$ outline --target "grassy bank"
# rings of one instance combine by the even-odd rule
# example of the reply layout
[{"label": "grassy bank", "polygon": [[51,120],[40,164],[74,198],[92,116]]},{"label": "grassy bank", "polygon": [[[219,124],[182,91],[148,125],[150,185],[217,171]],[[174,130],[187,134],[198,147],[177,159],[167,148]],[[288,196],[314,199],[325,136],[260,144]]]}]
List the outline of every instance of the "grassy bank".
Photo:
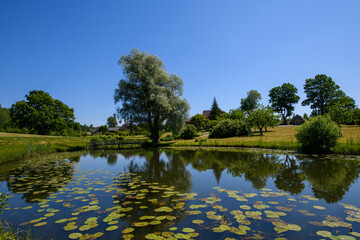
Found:
[{"label": "grassy bank", "polygon": [[[235,137],[219,139],[209,139],[207,135],[190,140],[176,140],[173,144],[173,146],[203,146],[234,147],[266,148],[298,151],[298,144],[295,136],[296,134],[296,126],[280,126],[274,129],[271,129],[262,136],[256,131],[252,136],[246,137]],[[360,126],[342,126],[343,135],[340,139],[334,150],[334,154],[356,155],[360,155]]]},{"label": "grassy bank", "polygon": [[51,136],[47,136],[26,134],[4,133],[0,133],[0,164],[11,161],[30,157],[42,154],[57,152],[71,151],[85,149],[90,138],[84,137],[73,137]]}]

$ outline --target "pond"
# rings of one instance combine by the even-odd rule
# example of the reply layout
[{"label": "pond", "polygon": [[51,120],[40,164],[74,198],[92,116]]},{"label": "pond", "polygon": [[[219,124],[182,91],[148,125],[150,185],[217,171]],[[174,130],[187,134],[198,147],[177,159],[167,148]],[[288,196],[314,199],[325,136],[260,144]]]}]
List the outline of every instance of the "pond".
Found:
[{"label": "pond", "polygon": [[17,228],[30,231],[36,239],[358,239],[360,235],[360,185],[358,180],[360,173],[359,161],[349,160],[314,158],[300,155],[287,155],[225,150],[216,150],[134,149],[115,152],[101,151],[82,153],[75,157],[43,161],[35,160],[2,172],[0,176],[0,192],[9,194],[8,205],[1,216],[3,220]]}]

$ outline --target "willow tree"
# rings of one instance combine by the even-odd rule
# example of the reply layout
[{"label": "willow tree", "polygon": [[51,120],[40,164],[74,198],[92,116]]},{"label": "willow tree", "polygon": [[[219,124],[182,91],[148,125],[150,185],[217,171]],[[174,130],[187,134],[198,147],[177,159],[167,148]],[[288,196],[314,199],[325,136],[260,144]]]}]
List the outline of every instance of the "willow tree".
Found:
[{"label": "willow tree", "polygon": [[183,118],[184,122],[189,109],[189,105],[185,99],[181,97],[183,93],[183,82],[181,78],[174,74],[168,74],[162,61],[157,56],[140,51],[136,49],[132,49],[130,54],[122,56],[118,63],[123,69],[124,78],[119,81],[118,86],[115,90],[114,98],[115,104],[120,103],[117,109],[119,116],[127,122],[132,123],[140,123],[147,122],[153,143],[160,143],[160,130],[166,121],[171,121],[175,118]]}]

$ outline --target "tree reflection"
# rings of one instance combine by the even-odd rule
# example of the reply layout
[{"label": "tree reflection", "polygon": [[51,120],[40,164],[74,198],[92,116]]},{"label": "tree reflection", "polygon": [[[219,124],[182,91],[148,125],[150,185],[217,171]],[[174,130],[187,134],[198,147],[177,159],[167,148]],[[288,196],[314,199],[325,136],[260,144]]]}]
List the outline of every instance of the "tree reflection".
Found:
[{"label": "tree reflection", "polygon": [[305,175],[301,171],[298,164],[296,162],[296,158],[294,157],[290,157],[288,154],[284,157],[286,158],[283,164],[283,166],[281,166],[274,182],[276,186],[278,189],[286,191],[292,194],[298,194],[302,192],[305,187],[305,184],[303,183],[305,179]]},{"label": "tree reflection", "polygon": [[23,167],[17,168],[16,170],[12,170],[6,180],[9,191],[16,193],[23,193],[23,198],[27,202],[39,201],[41,199],[45,199],[52,193],[57,192],[58,189],[67,185],[73,179],[74,169],[74,165],[71,160],[65,159],[64,160],[52,161],[48,161],[45,163],[37,163],[39,164],[33,162]]},{"label": "tree reflection", "polygon": [[[157,232],[161,232],[168,228],[169,226],[181,221],[186,215],[186,202],[183,196],[179,196],[180,193],[185,193],[189,192],[192,186],[191,175],[186,169],[185,165],[181,158],[181,155],[168,153],[162,157],[160,148],[140,154],[147,160],[140,164],[131,158],[126,170],[131,174],[124,178],[120,176],[113,181],[118,184],[119,190],[114,198],[121,207],[132,207],[131,213],[121,217],[123,221],[127,222],[129,227],[134,225],[137,222],[149,222],[153,220],[141,220],[140,217],[145,216],[158,216],[162,215],[168,218],[161,220],[161,224],[158,224],[144,228],[136,228],[132,234],[138,239],[143,239],[147,233]],[[172,211],[168,213],[156,213],[154,210],[162,206],[170,207]]]},{"label": "tree reflection", "polygon": [[302,171],[306,176],[307,181],[311,184],[311,187],[315,197],[323,199],[328,203],[332,203],[340,201],[348,190],[351,185],[358,179],[360,171],[360,167],[358,163],[359,162],[348,160],[316,159],[305,159],[301,161],[300,167]]}]

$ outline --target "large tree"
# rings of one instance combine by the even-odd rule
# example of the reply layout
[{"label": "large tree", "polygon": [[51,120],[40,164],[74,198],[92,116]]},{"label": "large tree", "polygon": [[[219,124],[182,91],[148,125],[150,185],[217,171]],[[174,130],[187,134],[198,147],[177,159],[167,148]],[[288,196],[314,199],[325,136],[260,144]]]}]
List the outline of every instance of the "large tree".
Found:
[{"label": "large tree", "polygon": [[222,113],[221,109],[219,107],[215,97],[214,97],[212,105],[210,111],[209,119],[212,120],[217,120],[217,116],[218,118]]},{"label": "large tree", "polygon": [[297,102],[301,99],[300,98],[297,94],[297,88],[293,85],[289,83],[285,83],[280,86],[272,88],[269,92],[270,101],[271,107],[275,110],[273,111],[280,113],[282,116],[284,125],[285,124],[287,124],[286,119],[291,116],[294,110],[294,104],[299,103]]},{"label": "large tree", "polygon": [[303,106],[307,106],[310,105],[310,108],[313,109],[313,115],[323,115],[329,111],[329,107],[335,103],[338,100],[345,96],[344,92],[340,90],[340,88],[332,79],[332,78],[322,74],[314,76],[316,78],[310,78],[305,80],[304,90],[307,96],[307,98],[302,103]]},{"label": "large tree", "polygon": [[155,143],[160,142],[160,130],[166,120],[170,119],[181,110],[183,116],[187,115],[189,108],[187,101],[181,97],[183,93],[183,81],[179,76],[172,74],[168,74],[162,61],[157,56],[140,51],[136,49],[132,49],[130,54],[122,56],[118,63],[123,69],[124,78],[119,81],[118,88],[115,89],[114,99],[115,103],[119,103],[122,105],[117,107],[118,114],[125,122],[136,123],[147,122],[150,131],[152,140]]},{"label": "large tree", "polygon": [[248,113],[253,110],[254,110],[259,106],[259,102],[262,98],[260,93],[258,91],[254,90],[250,90],[247,94],[247,97],[242,99],[241,98],[241,103],[240,110],[241,110]]},{"label": "large tree", "polygon": [[52,132],[59,132],[66,130],[74,129],[78,130],[79,124],[75,123],[74,110],[66,105],[62,102],[58,100],[54,99],[47,93],[43,91],[39,90],[29,91],[29,94],[25,96],[27,101],[19,101],[12,105],[10,112],[11,117],[13,122],[20,128],[24,128],[28,129],[32,133],[44,134],[48,134]]}]

